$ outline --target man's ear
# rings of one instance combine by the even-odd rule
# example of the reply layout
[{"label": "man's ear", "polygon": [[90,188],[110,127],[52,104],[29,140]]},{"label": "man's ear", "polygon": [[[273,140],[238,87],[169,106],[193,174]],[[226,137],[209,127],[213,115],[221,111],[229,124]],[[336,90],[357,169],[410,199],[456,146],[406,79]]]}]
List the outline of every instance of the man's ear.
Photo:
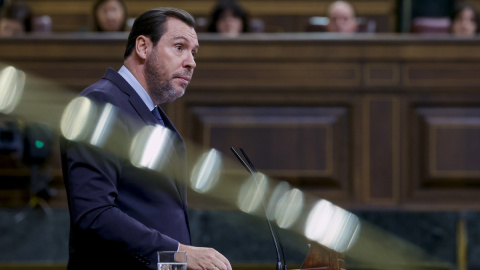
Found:
[{"label": "man's ear", "polygon": [[151,42],[149,38],[143,35],[139,35],[136,40],[135,49],[136,53],[141,59],[146,60],[148,51],[150,47]]}]

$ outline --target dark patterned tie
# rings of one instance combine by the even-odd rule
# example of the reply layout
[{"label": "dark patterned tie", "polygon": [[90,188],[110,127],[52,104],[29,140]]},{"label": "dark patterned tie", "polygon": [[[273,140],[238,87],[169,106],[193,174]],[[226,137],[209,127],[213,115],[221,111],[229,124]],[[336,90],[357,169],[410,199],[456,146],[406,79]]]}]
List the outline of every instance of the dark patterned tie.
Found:
[{"label": "dark patterned tie", "polygon": [[153,114],[157,121],[160,125],[165,126],[165,124],[159,112],[158,107],[154,107],[153,111],[152,109],[152,114]]}]

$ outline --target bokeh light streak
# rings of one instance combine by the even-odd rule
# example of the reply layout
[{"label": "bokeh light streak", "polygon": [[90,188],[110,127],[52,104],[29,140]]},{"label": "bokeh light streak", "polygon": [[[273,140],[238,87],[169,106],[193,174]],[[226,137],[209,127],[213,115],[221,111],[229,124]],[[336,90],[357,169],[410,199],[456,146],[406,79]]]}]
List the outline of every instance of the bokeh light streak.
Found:
[{"label": "bokeh light streak", "polygon": [[173,139],[173,133],[164,127],[157,124],[155,127],[147,126],[142,129],[135,137],[131,145],[130,158],[132,164],[138,167],[148,168],[154,170],[162,170],[167,161],[170,156],[173,149],[172,141]]},{"label": "bokeh light streak", "polygon": [[116,107],[109,103],[107,103],[104,107],[101,114],[94,131],[90,143],[93,145],[100,147],[104,145],[105,141],[111,130],[112,125],[116,115]]},{"label": "bokeh light streak", "polygon": [[77,97],[70,102],[65,109],[62,116],[60,123],[61,131],[64,137],[69,140],[76,141],[80,141],[84,139],[91,129],[90,125],[97,110],[95,104],[85,97]]},{"label": "bokeh light streak", "polygon": [[190,181],[192,189],[200,193],[204,193],[209,191],[215,186],[218,181],[220,173],[222,166],[222,161],[220,153],[216,149],[212,149],[207,153],[203,154],[193,168]]},{"label": "bokeh light streak", "polygon": [[303,193],[298,189],[292,189],[283,195],[278,202],[275,213],[276,220],[279,227],[286,229],[292,226],[298,218],[300,214],[303,207],[304,201],[304,197]]},{"label": "bokeh light streak", "polygon": [[265,195],[268,184],[268,180],[263,173],[256,173],[246,181],[241,187],[239,193],[237,204],[240,210],[247,213],[253,213],[259,206],[263,201],[263,196]]},{"label": "bokeh light streak", "polygon": [[346,251],[354,244],[359,232],[359,228],[360,224],[357,218],[350,213],[341,208],[336,206],[325,200],[319,200],[310,211],[305,227],[305,236],[310,239],[315,241],[329,248],[342,253]]},{"label": "bokeh light streak", "polygon": [[268,203],[267,210],[267,217],[271,220],[275,220],[275,214],[278,202],[282,196],[290,190],[290,186],[288,182],[282,181],[277,184],[277,185],[271,195]]},{"label": "bokeh light streak", "polygon": [[345,220],[343,215],[345,214],[343,210],[337,207],[333,207],[333,213],[328,224],[327,230],[325,233],[323,238],[317,240],[318,242],[323,243],[327,246],[331,246],[331,248],[340,252],[344,252],[344,247],[340,245],[339,240],[341,236],[340,232]]},{"label": "bokeh light streak", "polygon": [[7,114],[11,113],[15,109],[19,102],[23,92],[25,84],[26,77],[25,73],[9,65],[0,72],[0,112]]},{"label": "bokeh light streak", "polygon": [[321,239],[326,231],[327,225],[331,215],[332,215],[331,210],[332,212],[329,201],[321,200],[315,204],[315,205],[311,210],[307,220],[305,231],[305,236],[310,239],[313,240]]},{"label": "bokeh light streak", "polygon": [[[356,242],[356,241],[359,236],[360,232],[361,224],[359,220],[356,216],[351,213],[349,213],[349,220],[345,223],[348,224],[352,224],[348,228],[350,231],[344,235],[346,243],[345,243],[347,251],[351,249]],[[349,238],[347,236],[349,234],[353,236]]]}]

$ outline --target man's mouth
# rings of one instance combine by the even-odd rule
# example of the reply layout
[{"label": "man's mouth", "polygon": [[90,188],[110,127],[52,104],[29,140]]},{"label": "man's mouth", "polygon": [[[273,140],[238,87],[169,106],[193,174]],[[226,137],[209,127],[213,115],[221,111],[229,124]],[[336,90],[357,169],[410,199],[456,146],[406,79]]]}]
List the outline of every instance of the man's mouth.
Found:
[{"label": "man's mouth", "polygon": [[176,76],[175,78],[182,80],[184,83],[188,84],[190,82],[191,78],[192,77],[186,76]]}]

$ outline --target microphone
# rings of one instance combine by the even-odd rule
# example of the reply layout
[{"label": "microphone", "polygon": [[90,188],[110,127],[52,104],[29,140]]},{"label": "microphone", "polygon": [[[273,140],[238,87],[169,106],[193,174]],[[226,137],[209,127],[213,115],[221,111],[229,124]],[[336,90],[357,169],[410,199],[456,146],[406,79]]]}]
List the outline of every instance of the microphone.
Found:
[{"label": "microphone", "polygon": [[[283,260],[283,266],[284,270],[287,270],[286,260],[283,247],[279,233],[277,229],[277,226],[273,225],[273,231],[277,238]],[[257,171],[255,167],[245,152],[241,147],[240,150],[243,155],[251,168],[252,168],[253,172],[257,173]],[[266,210],[265,213],[265,214],[268,220],[269,220],[268,215]],[[265,206],[264,209],[265,211]]]},{"label": "microphone", "polygon": [[[270,231],[275,248],[277,257],[277,261],[276,270],[287,270],[283,248],[279,239],[278,233],[275,228],[275,234],[270,220],[268,216],[264,202],[263,197],[261,198],[262,205]],[[249,167],[236,151],[232,146],[231,150],[239,161],[244,167],[253,177],[258,189],[258,183],[254,172],[258,173],[250,160],[246,155],[242,148],[240,148],[241,151],[248,163],[249,163],[250,167]],[[280,255],[279,246],[280,246],[282,257]],[[283,266],[282,263],[282,259],[283,257]],[[277,236],[278,238],[278,244],[277,241]]]}]

